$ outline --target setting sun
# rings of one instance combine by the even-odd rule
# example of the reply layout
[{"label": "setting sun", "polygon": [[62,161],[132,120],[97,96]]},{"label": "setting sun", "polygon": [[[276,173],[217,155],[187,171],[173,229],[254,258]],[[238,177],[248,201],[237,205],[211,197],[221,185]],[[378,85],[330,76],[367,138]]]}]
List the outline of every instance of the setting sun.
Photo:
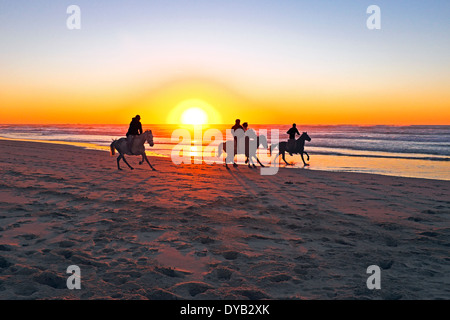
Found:
[{"label": "setting sun", "polygon": [[172,124],[198,125],[209,124],[221,124],[221,117],[215,108],[208,103],[200,99],[188,99],[182,101],[176,105],[176,107],[172,109],[167,118],[167,123]]},{"label": "setting sun", "polygon": [[208,118],[206,113],[202,109],[194,107],[187,110],[182,114],[181,119],[182,124],[189,124],[198,125],[205,124],[208,122]]}]

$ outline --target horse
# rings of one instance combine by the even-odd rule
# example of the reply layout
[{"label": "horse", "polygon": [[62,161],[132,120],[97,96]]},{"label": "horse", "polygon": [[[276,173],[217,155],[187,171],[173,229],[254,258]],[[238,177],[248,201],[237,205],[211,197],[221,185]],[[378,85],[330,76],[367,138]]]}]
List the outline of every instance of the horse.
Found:
[{"label": "horse", "polygon": [[[304,150],[305,140],[310,141],[311,141],[311,139],[307,133],[308,132],[303,132],[301,136],[296,140],[296,146],[295,150],[292,151],[288,150],[293,154],[300,154],[305,167],[310,165],[305,162],[303,155],[303,153],[307,155],[307,159],[309,162],[309,157],[308,153]],[[270,151],[272,155],[273,150],[278,147],[279,148],[278,155],[276,156],[282,155],[282,158],[287,165],[289,165],[288,164],[285,158],[285,153],[287,150],[287,142],[281,142],[278,144],[271,145]]]},{"label": "horse", "polygon": [[[244,162],[247,163],[249,168],[257,168],[253,161],[253,157],[263,168],[264,166],[260,161],[256,155],[256,151],[260,145],[267,149],[268,147],[267,140],[266,136],[262,135],[256,137],[256,143],[251,143],[243,148],[236,148],[239,150],[234,149],[234,141],[232,140],[220,143],[218,146],[218,156],[221,156],[223,152],[227,153],[225,164],[226,168],[229,169],[228,162],[233,162],[233,167],[238,167],[233,158],[238,154],[245,154],[248,159]],[[233,154],[227,152],[227,146],[233,150],[235,150]]]},{"label": "horse", "polygon": [[110,146],[110,151],[111,156],[115,156],[115,150],[119,151],[119,155],[117,159],[117,164],[118,170],[122,170],[119,164],[121,158],[128,166],[132,170],[134,169],[125,159],[124,155],[141,155],[142,159],[139,163],[140,166],[145,160],[149,165],[151,169],[155,171],[154,167],[150,163],[146,155],[145,150],[144,143],[147,141],[152,148],[154,145],[153,139],[153,135],[151,130],[147,130],[140,135],[135,136],[133,143],[134,153],[131,152],[128,147],[127,138],[121,138],[117,140],[113,140]]}]

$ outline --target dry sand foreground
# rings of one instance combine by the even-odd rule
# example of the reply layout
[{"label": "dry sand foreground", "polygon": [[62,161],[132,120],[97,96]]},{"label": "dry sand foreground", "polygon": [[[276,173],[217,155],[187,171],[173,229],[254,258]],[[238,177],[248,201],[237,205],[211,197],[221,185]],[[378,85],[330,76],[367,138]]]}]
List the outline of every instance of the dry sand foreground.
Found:
[{"label": "dry sand foreground", "polygon": [[[228,171],[221,165],[174,165],[167,157],[149,159],[159,171],[151,172],[146,164],[139,166],[137,157],[128,157],[129,162],[137,168],[132,172],[123,164],[123,172],[117,171],[115,159],[101,151],[86,150],[72,146],[0,140],[0,299],[11,299],[292,299],[450,299],[450,223],[450,182],[442,181],[281,168],[276,176],[261,176],[258,169],[250,169],[244,166]],[[81,290],[69,290],[66,286],[66,267],[77,264],[81,269]],[[366,268],[374,264],[381,267],[381,290],[368,291]]]}]

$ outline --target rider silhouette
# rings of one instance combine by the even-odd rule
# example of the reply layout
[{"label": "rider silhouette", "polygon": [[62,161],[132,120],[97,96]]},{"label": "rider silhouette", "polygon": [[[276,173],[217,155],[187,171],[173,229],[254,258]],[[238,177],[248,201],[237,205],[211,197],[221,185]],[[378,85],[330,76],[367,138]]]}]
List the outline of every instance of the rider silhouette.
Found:
[{"label": "rider silhouette", "polygon": [[292,127],[286,132],[289,136],[289,139],[287,145],[287,150],[290,156],[293,156],[292,152],[294,152],[296,147],[296,139],[295,141],[296,134],[300,135],[295,123],[293,123]]},{"label": "rider silhouette", "polygon": [[234,146],[235,154],[237,151],[238,140],[240,140],[244,135],[245,130],[243,126],[240,123],[240,119],[236,119],[235,121],[235,125],[232,126],[231,131],[232,136],[233,134],[234,140]]},{"label": "rider silhouette", "polygon": [[246,122],[243,123],[243,127],[245,134],[245,154],[248,159],[249,155],[250,145],[250,140],[252,140],[252,142],[256,142],[257,138],[257,136],[254,130],[248,128],[248,123]]},{"label": "rider silhouette", "polygon": [[134,153],[133,152],[132,148],[135,136],[142,134],[143,131],[141,122],[140,121],[140,116],[136,115],[132,120],[130,123],[128,131],[126,134],[127,138],[127,144],[128,148],[130,151],[130,153]]}]

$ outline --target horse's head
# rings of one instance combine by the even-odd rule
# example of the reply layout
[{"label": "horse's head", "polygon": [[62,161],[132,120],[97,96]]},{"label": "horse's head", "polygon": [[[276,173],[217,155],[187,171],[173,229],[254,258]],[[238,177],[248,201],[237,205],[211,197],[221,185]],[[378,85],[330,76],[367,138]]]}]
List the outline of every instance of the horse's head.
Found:
[{"label": "horse's head", "polygon": [[146,140],[149,144],[151,148],[152,147],[154,146],[153,138],[153,135],[151,130],[148,130],[145,132],[146,136]]},{"label": "horse's head", "polygon": [[308,132],[303,132],[299,139],[301,139],[305,140],[309,142],[311,141],[311,139],[307,133]]}]

